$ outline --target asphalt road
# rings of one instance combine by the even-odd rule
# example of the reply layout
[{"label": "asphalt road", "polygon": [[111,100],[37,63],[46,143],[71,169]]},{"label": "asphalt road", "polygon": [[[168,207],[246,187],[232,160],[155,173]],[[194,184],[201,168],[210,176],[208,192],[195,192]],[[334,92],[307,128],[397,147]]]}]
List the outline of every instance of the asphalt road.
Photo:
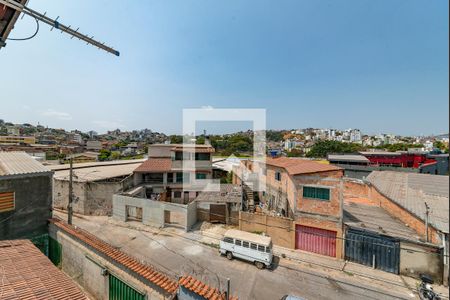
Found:
[{"label": "asphalt road", "polygon": [[219,254],[217,249],[205,244],[162,230],[153,229],[155,232],[148,232],[111,224],[106,217],[86,217],[82,219],[74,216],[74,224],[96,235],[112,245],[118,247],[123,251],[136,257],[175,277],[190,274],[207,283],[220,289],[225,289],[227,278],[231,279],[231,294],[238,296],[240,300],[249,299],[274,300],[279,299],[286,294],[290,294],[307,299],[415,299],[406,289],[398,288],[381,288],[371,283],[337,271],[324,272],[313,268],[306,268],[287,260],[279,259],[273,270],[258,270],[254,265],[243,261],[235,260],[230,261]]}]

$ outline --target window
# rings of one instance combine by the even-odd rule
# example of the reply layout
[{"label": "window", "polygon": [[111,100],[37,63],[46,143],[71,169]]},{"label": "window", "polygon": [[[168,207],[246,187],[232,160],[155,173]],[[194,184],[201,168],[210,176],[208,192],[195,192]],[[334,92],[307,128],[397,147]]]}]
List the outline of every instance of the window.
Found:
[{"label": "window", "polygon": [[14,192],[3,192],[5,193],[0,193],[0,212],[4,212],[11,211],[15,209],[15,196]]},{"label": "window", "polygon": [[169,183],[173,182],[173,178],[174,176],[173,175],[175,174],[171,173],[167,173],[167,179],[168,183]]},{"label": "window", "polygon": [[251,243],[250,246],[251,249],[257,250],[257,245],[253,243]]},{"label": "window", "polygon": [[242,246],[246,248],[249,248],[249,243],[245,241],[243,241]]},{"label": "window", "polygon": [[233,238],[228,237],[224,237],[223,241],[227,243],[233,243]]},{"label": "window", "polygon": [[208,161],[210,160],[210,154],[208,153],[195,153],[195,160]]},{"label": "window", "polygon": [[322,188],[305,186],[303,188],[303,197],[308,198],[323,200],[329,201],[330,199],[330,189],[326,188]]},{"label": "window", "polygon": [[175,160],[183,160],[183,152],[175,152]]},{"label": "window", "polygon": [[174,198],[181,198],[181,191],[175,191],[174,194]]},{"label": "window", "polygon": [[183,182],[183,173],[176,173],[176,182],[179,183]]},{"label": "window", "polygon": [[242,245],[242,242],[239,240],[235,240],[235,245],[240,246]]},{"label": "window", "polygon": [[196,179],[206,179],[206,174],[204,173],[196,173]]},{"label": "window", "polygon": [[281,181],[281,173],[279,172],[275,172],[275,180],[280,181]]},{"label": "window", "polygon": [[266,253],[270,253],[270,247],[266,247]]},{"label": "window", "polygon": [[265,247],[264,246],[259,245],[257,246],[258,250],[258,251],[265,252]]}]

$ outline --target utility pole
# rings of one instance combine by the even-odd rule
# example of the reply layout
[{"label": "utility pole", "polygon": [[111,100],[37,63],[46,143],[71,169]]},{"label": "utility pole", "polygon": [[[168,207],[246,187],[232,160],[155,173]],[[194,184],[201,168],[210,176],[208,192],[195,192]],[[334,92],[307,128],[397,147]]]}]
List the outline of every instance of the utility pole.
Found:
[{"label": "utility pole", "polygon": [[427,203],[425,201],[424,205],[425,203],[426,213],[425,211],[426,215],[426,219],[425,221],[426,229],[426,242],[429,242],[429,234],[428,230],[429,226],[429,207]]},{"label": "utility pole", "polygon": [[72,206],[73,200],[73,159],[71,156],[70,161],[69,182],[69,191],[68,208],[67,206],[68,212],[68,224],[71,225],[72,225],[72,220],[73,210]]}]

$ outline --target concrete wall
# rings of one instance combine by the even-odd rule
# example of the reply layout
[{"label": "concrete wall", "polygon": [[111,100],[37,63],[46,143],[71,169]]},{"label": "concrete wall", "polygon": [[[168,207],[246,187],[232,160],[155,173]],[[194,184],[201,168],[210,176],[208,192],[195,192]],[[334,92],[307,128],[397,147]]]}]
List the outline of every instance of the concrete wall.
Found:
[{"label": "concrete wall", "polygon": [[[120,182],[97,181],[95,182],[73,182],[73,189],[74,199],[73,206],[74,212],[85,215],[112,215],[112,198],[114,194],[123,191],[125,186],[131,186],[133,178],[129,177]],[[68,180],[53,179],[53,207],[66,210],[68,204],[69,184]]]},{"label": "concrete wall", "polygon": [[142,222],[144,224],[161,228],[166,225],[165,218],[167,211],[170,215],[170,218],[173,218],[173,223],[180,224],[185,230],[189,230],[197,221],[196,207],[196,203],[191,203],[187,205],[174,203],[150,200],[150,199],[130,197],[117,194],[113,196],[113,217],[123,221],[127,221],[126,206],[142,207]]},{"label": "concrete wall", "polygon": [[60,243],[62,248],[62,254],[61,265],[62,271],[78,283],[88,293],[95,299],[101,300],[105,300],[109,299],[109,277],[101,275],[101,270],[106,269],[112,274],[120,279],[138,291],[146,294],[148,300],[165,299],[169,299],[167,294],[158,287],[147,284],[137,279],[136,275],[132,275],[131,271],[116,263],[87,246],[83,243],[58,228],[51,223],[49,226],[49,235]]},{"label": "concrete wall", "polygon": [[401,249],[400,254],[400,274],[420,279],[420,274],[427,274],[433,277],[434,281],[439,284],[443,282],[443,270],[442,257],[440,249],[435,247],[429,247],[425,245],[420,245],[415,243],[405,242],[401,242],[400,245]]},{"label": "concrete wall", "polygon": [[41,173],[43,174],[15,176],[14,177],[0,176],[0,192],[15,192],[15,210],[0,213],[0,239],[28,238],[47,233],[47,221],[51,216],[52,194],[52,173]]}]

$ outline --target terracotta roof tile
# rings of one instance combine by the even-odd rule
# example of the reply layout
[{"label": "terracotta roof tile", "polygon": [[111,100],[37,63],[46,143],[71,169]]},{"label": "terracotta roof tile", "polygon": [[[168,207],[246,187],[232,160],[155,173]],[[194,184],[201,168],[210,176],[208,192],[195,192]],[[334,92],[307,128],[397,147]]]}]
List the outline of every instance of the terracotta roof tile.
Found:
[{"label": "terracotta roof tile", "polygon": [[283,168],[291,175],[295,175],[312,173],[332,171],[342,170],[343,169],[333,165],[321,163],[305,159],[292,158],[282,157],[277,158],[266,158],[266,164],[277,167]]},{"label": "terracotta roof tile", "polygon": [[131,270],[133,266],[139,267],[134,272],[171,294],[175,293],[178,287],[178,283],[167,276],[157,271],[150,266],[141,263],[135,258],[126,254],[88,232],[79,228],[69,225],[61,220],[57,219],[50,219],[50,222],[67,233],[80,240],[104,255],[108,256],[111,259],[121,264],[125,267]]},{"label": "terracotta roof tile", "polygon": [[149,158],[149,159],[143,162],[139,167],[134,170],[134,172],[166,172],[171,170],[172,164],[172,160],[169,158]]},{"label": "terracotta roof tile", "polygon": [[[225,300],[226,298],[225,293],[222,293],[216,288],[211,287],[199,280],[191,276],[183,276],[178,280],[179,285],[185,288],[198,295],[203,297],[207,300]],[[230,300],[238,300],[238,297],[230,297]]]},{"label": "terracotta roof tile", "polygon": [[1,299],[29,299],[35,300],[39,299],[70,300],[76,300],[87,299],[86,297],[74,282],[62,272],[43,254],[28,240],[18,240],[10,241],[0,241],[0,276],[3,282]]}]

